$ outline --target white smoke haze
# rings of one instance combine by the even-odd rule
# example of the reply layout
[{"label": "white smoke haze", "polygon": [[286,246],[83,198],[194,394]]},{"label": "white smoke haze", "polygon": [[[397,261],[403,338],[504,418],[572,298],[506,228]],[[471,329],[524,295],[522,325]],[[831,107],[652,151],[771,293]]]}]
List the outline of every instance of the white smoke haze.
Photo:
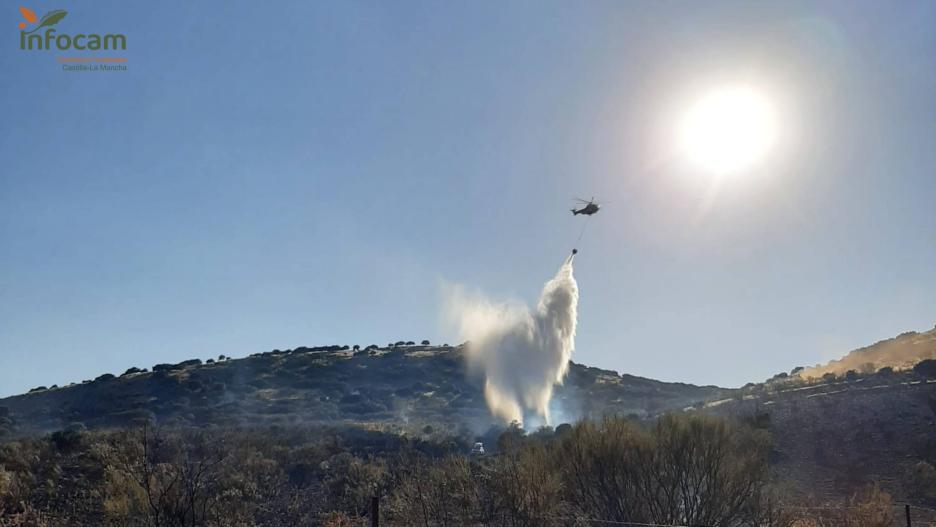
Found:
[{"label": "white smoke haze", "polygon": [[485,398],[492,413],[508,421],[516,421],[523,425],[524,414],[533,413],[549,424],[549,406],[555,384],[561,384],[567,372],[573,350],[577,319],[578,288],[573,275],[572,262],[568,261],[562,266],[554,277],[545,284],[535,309],[531,310],[519,301],[491,302],[479,293],[470,293],[462,286],[446,286],[447,306],[446,314],[450,322],[455,324],[462,340],[468,341],[466,353],[471,366],[482,371],[485,378]]}]

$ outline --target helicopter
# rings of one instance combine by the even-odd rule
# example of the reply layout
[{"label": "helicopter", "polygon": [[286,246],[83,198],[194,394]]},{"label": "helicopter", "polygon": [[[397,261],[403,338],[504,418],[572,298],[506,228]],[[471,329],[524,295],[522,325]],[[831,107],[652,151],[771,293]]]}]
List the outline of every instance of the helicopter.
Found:
[{"label": "helicopter", "polygon": [[574,208],[570,211],[575,215],[583,214],[586,215],[592,215],[598,212],[600,208],[600,204],[596,203],[594,197],[589,200],[585,200],[578,198],[574,199],[584,205],[581,209],[576,210]]}]

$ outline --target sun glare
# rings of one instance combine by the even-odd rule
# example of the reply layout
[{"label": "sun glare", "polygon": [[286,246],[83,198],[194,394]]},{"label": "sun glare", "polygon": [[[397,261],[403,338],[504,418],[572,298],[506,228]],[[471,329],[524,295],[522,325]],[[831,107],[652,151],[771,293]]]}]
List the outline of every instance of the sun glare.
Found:
[{"label": "sun glare", "polygon": [[731,87],[712,91],[696,101],[685,114],[679,128],[679,143],[686,156],[702,169],[720,175],[736,173],[748,168],[763,158],[775,141],[776,133],[776,120],[773,106],[761,93],[746,87]]}]

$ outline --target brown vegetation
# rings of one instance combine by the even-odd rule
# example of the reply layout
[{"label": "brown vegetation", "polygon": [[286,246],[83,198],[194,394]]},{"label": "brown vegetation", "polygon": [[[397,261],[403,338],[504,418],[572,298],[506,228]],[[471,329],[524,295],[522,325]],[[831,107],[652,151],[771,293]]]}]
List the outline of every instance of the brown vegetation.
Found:
[{"label": "brown vegetation", "polygon": [[885,367],[896,369],[907,369],[924,360],[936,358],[936,327],[928,331],[922,332],[909,331],[890,339],[884,340],[869,346],[853,350],[840,359],[831,361],[824,365],[807,368],[798,373],[804,378],[820,378],[824,375],[830,373],[841,377],[851,370],[857,373],[873,373]]},{"label": "brown vegetation", "polygon": [[[182,429],[157,429],[147,425],[130,430],[86,431],[78,427],[44,437],[0,444],[0,526],[91,525],[173,527],[222,526],[365,525],[372,497],[379,496],[385,525],[448,526],[472,525],[525,526],[587,525],[596,520],[674,525],[759,526],[884,526],[894,515],[889,495],[873,486],[836,507],[814,507],[812,502],[793,503],[789,494],[780,493],[769,468],[770,440],[765,430],[744,423],[698,414],[674,414],[646,424],[617,417],[525,432],[515,426],[500,431],[489,446],[499,453],[480,457],[465,456],[474,437],[444,437],[430,434],[422,439],[354,428]],[[916,471],[921,482],[932,483],[932,467],[921,465]]]}]

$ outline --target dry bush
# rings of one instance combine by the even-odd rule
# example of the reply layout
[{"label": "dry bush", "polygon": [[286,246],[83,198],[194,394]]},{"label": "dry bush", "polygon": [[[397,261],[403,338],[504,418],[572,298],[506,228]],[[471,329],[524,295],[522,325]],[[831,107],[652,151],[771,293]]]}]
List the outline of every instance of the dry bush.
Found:
[{"label": "dry bush", "polygon": [[553,454],[542,444],[531,442],[517,445],[510,451],[480,464],[460,456],[450,456],[436,461],[422,457],[407,460],[392,494],[390,512],[392,524],[425,526],[498,525],[513,526],[553,525],[563,513],[563,503],[561,493],[561,475],[555,466]]},{"label": "dry bush", "polygon": [[17,512],[9,515],[4,514],[4,510],[0,507],[0,527],[53,527],[58,524],[50,519],[47,515],[43,514],[27,503]]},{"label": "dry bush", "polygon": [[642,500],[642,481],[649,472],[648,462],[652,452],[652,442],[645,430],[629,421],[621,418],[607,418],[599,423],[585,421],[576,425],[560,444],[556,453],[563,478],[565,500],[575,504],[579,513],[590,517],[622,521],[648,517],[647,509]]},{"label": "dry bush", "polygon": [[14,498],[12,492],[15,485],[15,473],[8,471],[0,464],[0,514],[12,505]]},{"label": "dry bush", "polygon": [[109,463],[105,509],[112,521],[128,525],[139,524],[157,527],[184,527],[209,524],[215,517],[220,503],[222,468],[227,452],[223,443],[199,433],[183,434],[165,434],[153,427],[145,426],[138,431],[116,436],[112,440],[107,458]]},{"label": "dry bush", "polygon": [[839,506],[821,506],[803,507],[796,516],[793,527],[894,527],[896,519],[894,513],[895,509],[890,495],[875,485],[867,487],[851,497]]},{"label": "dry bush", "polygon": [[919,461],[912,469],[909,476],[910,493],[917,498],[929,501],[936,500],[936,469],[929,463],[925,461]]},{"label": "dry bush", "polygon": [[359,527],[364,525],[364,522],[359,518],[353,518],[349,515],[343,512],[337,511],[321,514],[319,521],[322,527]]},{"label": "dry bush", "polygon": [[428,525],[451,526],[469,524],[476,521],[482,509],[482,498],[469,461],[463,457],[448,457],[437,461],[421,458],[409,459],[402,468],[406,471],[399,477],[391,499],[391,514],[397,522],[408,525]]},{"label": "dry bush", "polygon": [[847,505],[843,527],[889,527],[893,525],[894,519],[894,508],[890,494],[881,490],[875,485],[851,497]]},{"label": "dry bush", "polygon": [[386,461],[377,458],[366,460],[345,452],[334,456],[326,462],[327,469],[323,484],[325,496],[325,510],[346,512],[354,516],[363,516],[368,512],[370,502],[372,497],[381,493],[388,476]]},{"label": "dry bush", "polygon": [[562,470],[566,501],[576,505],[581,516],[605,520],[688,525],[718,525],[727,527],[747,525],[756,519],[782,525],[782,518],[765,510],[771,504],[766,498],[769,443],[766,433],[746,426],[697,414],[674,414],[663,417],[649,430],[618,417],[607,418],[599,424],[584,422],[577,425],[569,436],[563,439],[557,456]]},{"label": "dry bush", "polygon": [[491,494],[494,498],[494,511],[498,525],[514,526],[555,525],[563,514],[562,486],[561,475],[555,466],[555,459],[543,445],[536,443],[530,443],[510,453],[498,457],[493,465],[490,478]]}]

